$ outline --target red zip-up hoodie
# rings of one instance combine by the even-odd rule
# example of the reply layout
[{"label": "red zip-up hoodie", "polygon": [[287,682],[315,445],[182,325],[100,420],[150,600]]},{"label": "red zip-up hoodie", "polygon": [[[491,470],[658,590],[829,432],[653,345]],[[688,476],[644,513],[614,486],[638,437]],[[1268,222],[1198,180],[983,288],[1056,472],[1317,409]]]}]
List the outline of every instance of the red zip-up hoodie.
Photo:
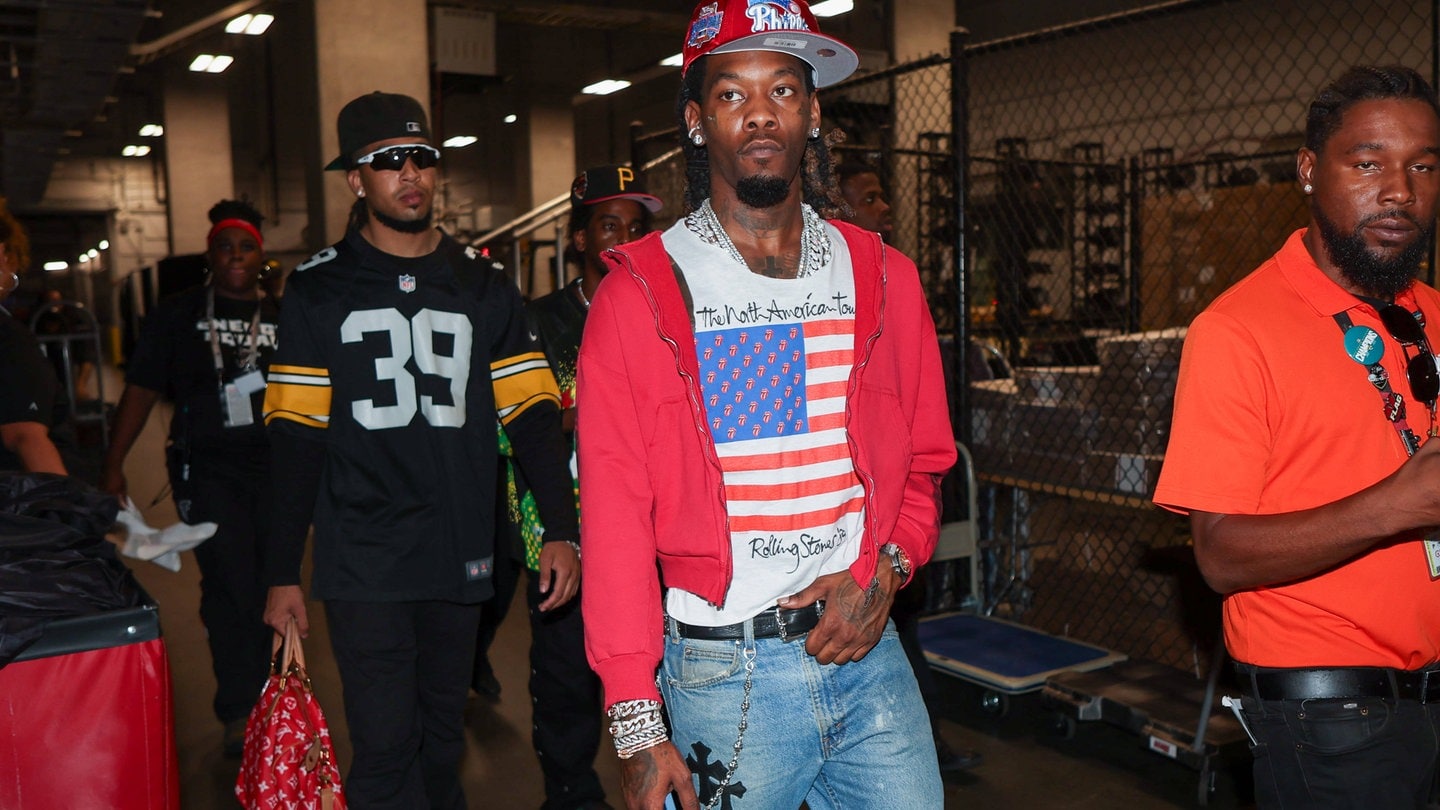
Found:
[{"label": "red zip-up hoodie", "polygon": [[[577,425],[582,517],[583,609],[588,660],[603,681],[606,704],[635,699],[659,699],[654,676],[664,649],[661,586],[682,588],[716,605],[723,604],[733,572],[730,534],[721,466],[709,430],[699,383],[692,322],[659,232],[606,252],[611,270],[598,288],[588,316],[577,366]],[[851,456],[865,492],[865,530],[860,555],[850,569],[858,585],[867,586],[875,575],[880,545],[897,542],[917,568],[931,557],[939,530],[939,482],[956,458],[935,331],[914,264],[900,252],[885,247],[877,234],[835,221],[849,247],[855,276],[855,361],[847,386],[845,419]]]}]

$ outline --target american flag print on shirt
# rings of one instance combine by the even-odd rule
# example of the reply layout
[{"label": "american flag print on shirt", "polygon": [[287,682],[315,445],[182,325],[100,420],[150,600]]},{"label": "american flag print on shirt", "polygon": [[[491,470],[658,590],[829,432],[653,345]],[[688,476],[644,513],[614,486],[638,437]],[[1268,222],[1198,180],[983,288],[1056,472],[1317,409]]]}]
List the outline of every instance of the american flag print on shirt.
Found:
[{"label": "american flag print on shirt", "polygon": [[696,349],[707,416],[724,475],[732,534],[756,535],[756,543],[773,534],[828,529],[862,508],[864,496],[850,458],[844,422],[845,394],[854,354],[853,318],[823,318],[809,321],[734,327],[696,333]]}]

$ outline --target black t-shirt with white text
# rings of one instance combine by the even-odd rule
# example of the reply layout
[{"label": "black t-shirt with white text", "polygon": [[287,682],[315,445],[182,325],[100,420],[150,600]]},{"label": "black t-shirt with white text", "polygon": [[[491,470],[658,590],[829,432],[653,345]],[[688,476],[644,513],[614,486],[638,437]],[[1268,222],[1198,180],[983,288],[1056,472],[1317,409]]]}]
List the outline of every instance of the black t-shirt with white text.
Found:
[{"label": "black t-shirt with white text", "polygon": [[[250,395],[253,418],[249,426],[225,427],[221,399],[221,382],[233,382],[244,370],[241,363],[248,353],[251,327],[258,302],[237,300],[217,295],[214,299],[214,326],[224,370],[217,376],[207,320],[207,286],[195,286],[162,301],[143,323],[140,339],[127,366],[126,383],[160,392],[176,404],[170,434],[173,441],[187,441],[194,451],[260,449],[268,444],[262,421],[264,388]],[[276,347],[278,309],[272,298],[260,300],[260,322],[256,332],[257,366],[262,373],[266,372]]]}]

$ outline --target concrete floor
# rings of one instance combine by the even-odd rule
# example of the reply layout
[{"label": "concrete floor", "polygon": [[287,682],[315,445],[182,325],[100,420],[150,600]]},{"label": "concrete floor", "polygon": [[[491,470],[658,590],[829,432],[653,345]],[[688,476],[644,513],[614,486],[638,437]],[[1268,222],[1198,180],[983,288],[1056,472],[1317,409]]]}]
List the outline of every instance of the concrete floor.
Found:
[{"label": "concrete floor", "polygon": [[[1013,698],[1007,715],[995,719],[979,712],[979,690],[943,676],[947,709],[942,731],[954,746],[981,750],[986,761],[975,770],[946,777],[946,808],[1056,808],[1141,810],[1196,807],[1198,778],[1194,771],[1146,750],[1140,737],[1100,723],[1082,723],[1072,740],[1046,732],[1049,715],[1035,695]],[[172,573],[152,564],[129,560],[139,579],[160,605],[162,626],[173,675],[182,804],[187,810],[232,809],[237,761],[221,756],[221,728],[209,709],[214,686],[203,629],[198,618],[199,574],[192,553],[186,552],[180,573]],[[539,768],[529,744],[529,701],[525,686],[529,632],[521,590],[519,604],[499,634],[490,655],[504,690],[497,703],[473,698],[466,717],[470,738],[462,769],[470,807],[497,810],[539,807],[543,799]],[[169,499],[149,505],[165,485],[161,451],[167,414],[159,407],[127,462],[130,492],[153,526],[167,525],[176,519]],[[323,611],[317,605],[311,610],[312,634],[306,645],[313,683],[330,721],[343,771],[350,755],[338,678],[329,651]],[[618,762],[605,743],[597,766],[613,804],[619,801]],[[1230,773],[1223,773],[1209,807],[1244,807],[1236,798]]]}]

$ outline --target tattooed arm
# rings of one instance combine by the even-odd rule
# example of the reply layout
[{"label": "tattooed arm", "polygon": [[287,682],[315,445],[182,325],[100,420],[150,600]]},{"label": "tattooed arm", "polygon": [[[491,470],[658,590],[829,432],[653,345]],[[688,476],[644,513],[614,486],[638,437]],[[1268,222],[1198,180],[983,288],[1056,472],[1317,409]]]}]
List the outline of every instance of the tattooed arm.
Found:
[{"label": "tattooed arm", "polygon": [[806,650],[822,664],[843,664],[862,659],[879,640],[887,621],[894,596],[902,583],[886,556],[881,554],[875,577],[867,588],[861,588],[848,570],[821,576],[799,593],[779,599],[779,607],[792,610],[819,601],[825,601],[824,611],[817,625],[807,636]]},{"label": "tattooed arm", "polygon": [[620,760],[623,793],[628,810],[664,810],[666,796],[675,791],[681,810],[699,810],[699,803],[693,786],[691,774],[674,744],[667,740],[657,745],[641,750],[629,758]]}]

